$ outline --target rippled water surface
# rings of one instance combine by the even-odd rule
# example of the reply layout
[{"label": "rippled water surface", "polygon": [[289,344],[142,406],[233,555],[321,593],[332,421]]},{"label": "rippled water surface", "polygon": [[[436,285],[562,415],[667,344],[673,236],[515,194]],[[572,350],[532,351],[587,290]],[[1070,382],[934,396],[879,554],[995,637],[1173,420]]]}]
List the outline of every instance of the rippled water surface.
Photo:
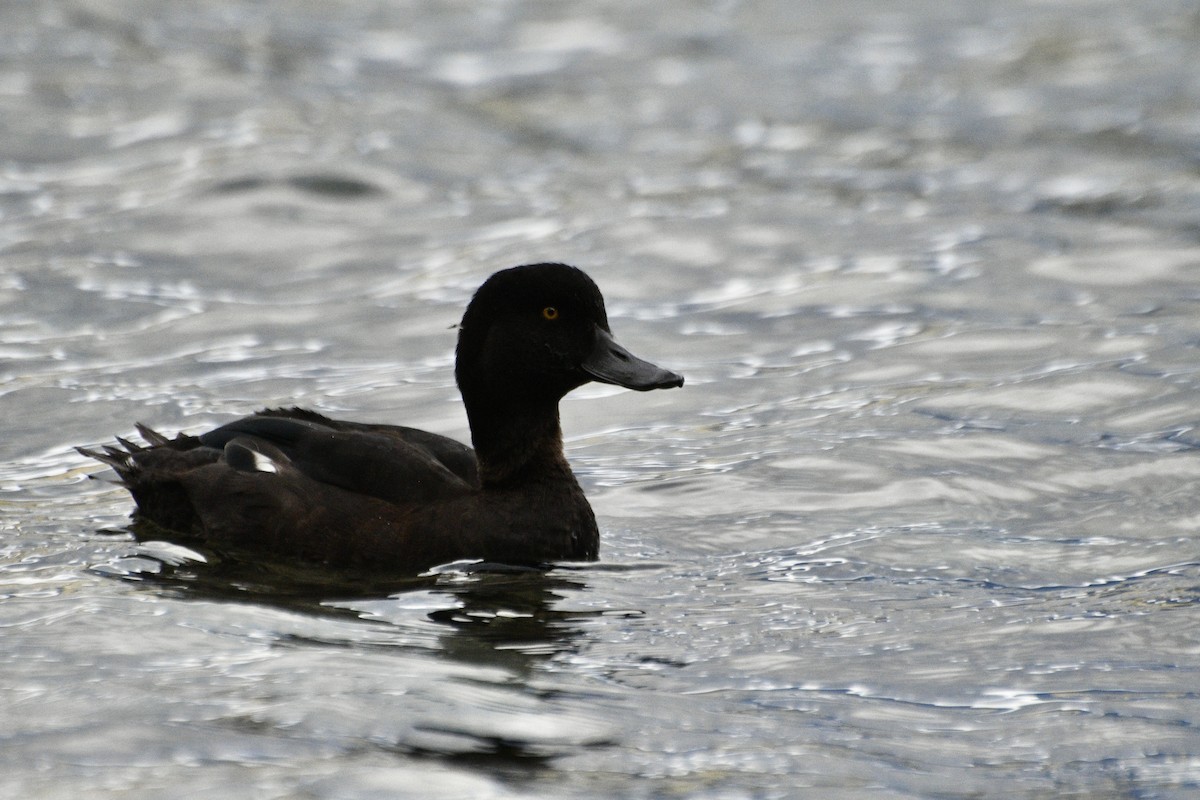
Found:
[{"label": "rippled water surface", "polygon": [[[833,3],[239,3],[228,0],[15,1],[0,5],[0,413],[5,432],[0,477],[0,794],[8,797],[503,798],[1066,797],[1185,798],[1200,789],[1200,13],[1184,2]],[[633,350],[687,374],[685,389],[644,395],[586,386],[562,404],[568,453],[601,521],[602,562],[539,573],[478,573],[456,564],[408,584],[364,585],[350,578],[198,562],[176,547],[135,543],[125,529],[131,501],[72,448],[131,434],[136,420],[166,431],[197,430],[266,405],[301,404],[334,414],[468,435],[452,378],[453,327],[473,289],[495,268],[552,258],[583,266],[605,290],[615,333]]]}]

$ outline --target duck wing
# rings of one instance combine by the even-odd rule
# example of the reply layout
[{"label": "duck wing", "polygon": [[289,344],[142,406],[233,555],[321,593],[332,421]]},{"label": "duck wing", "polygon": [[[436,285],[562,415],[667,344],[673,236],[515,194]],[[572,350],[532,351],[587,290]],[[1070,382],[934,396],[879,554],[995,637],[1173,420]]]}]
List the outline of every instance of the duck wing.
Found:
[{"label": "duck wing", "polygon": [[391,440],[398,440],[419,449],[428,457],[439,463],[469,484],[477,487],[479,483],[477,458],[473,449],[453,439],[416,428],[373,423],[364,423],[332,419],[312,411],[294,407],[290,408],[266,409],[247,419],[257,420],[266,425],[265,418],[290,420],[332,430],[376,434]]},{"label": "duck wing", "polygon": [[314,481],[397,504],[429,503],[479,486],[473,450],[453,440],[413,428],[335,421],[310,412],[293,409],[268,411],[240,419],[193,438],[196,446],[222,452],[222,459],[232,470],[280,473],[281,478],[295,471]]}]

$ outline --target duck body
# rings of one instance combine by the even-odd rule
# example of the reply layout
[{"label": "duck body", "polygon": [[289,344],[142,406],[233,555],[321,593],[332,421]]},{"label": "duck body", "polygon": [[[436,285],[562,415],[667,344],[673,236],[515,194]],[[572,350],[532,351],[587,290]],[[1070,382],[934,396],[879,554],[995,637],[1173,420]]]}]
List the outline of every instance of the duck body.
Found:
[{"label": "duck body", "polygon": [[569,391],[593,379],[644,391],[682,385],[682,377],[635,357],[612,339],[599,289],[582,271],[560,264],[535,264],[502,271],[489,278],[471,300],[459,331],[455,373],[466,406],[474,447],[415,428],[334,420],[304,409],[268,409],[198,435],[165,436],[139,424],[146,446],[119,439],[120,446],[80,451],[112,466],[137,502],[137,518],[152,523],[153,536],[238,555],[301,560],[341,568],[413,572],[462,558],[525,565],[597,559],[599,537],[594,515],[563,454],[557,402]]}]

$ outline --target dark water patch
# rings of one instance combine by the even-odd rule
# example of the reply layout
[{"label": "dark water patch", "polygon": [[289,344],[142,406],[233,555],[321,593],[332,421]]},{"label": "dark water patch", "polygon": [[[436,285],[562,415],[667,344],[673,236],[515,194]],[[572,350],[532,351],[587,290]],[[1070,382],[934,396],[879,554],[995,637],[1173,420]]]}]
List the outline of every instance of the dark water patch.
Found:
[{"label": "dark water patch", "polygon": [[332,199],[357,199],[382,194],[384,190],[380,186],[360,179],[330,174],[313,174],[292,177],[287,179],[287,184],[303,192]]},{"label": "dark water patch", "polygon": [[264,177],[256,176],[247,176],[243,177],[227,179],[216,184],[210,189],[214,194],[238,194],[258,190],[270,185],[270,180]]},{"label": "dark water patch", "polygon": [[253,175],[227,179],[212,186],[209,191],[219,195],[236,195],[266,190],[276,186],[287,186],[304,194],[319,198],[338,200],[349,200],[369,198],[385,194],[384,188],[376,183],[353,177],[331,173],[313,173],[293,176],[282,179]]}]

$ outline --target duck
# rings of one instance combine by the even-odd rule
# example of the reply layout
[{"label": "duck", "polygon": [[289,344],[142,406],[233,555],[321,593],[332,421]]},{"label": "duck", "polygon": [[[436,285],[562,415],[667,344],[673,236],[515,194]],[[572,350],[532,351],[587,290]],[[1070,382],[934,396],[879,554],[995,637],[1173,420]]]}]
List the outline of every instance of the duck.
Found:
[{"label": "duck", "polygon": [[471,447],[445,436],[405,426],[337,420],[299,407],[268,408],[199,434],[180,433],[171,438],[139,422],[136,426],[144,444],[116,436],[117,444],[76,450],[111,467],[135,501],[133,535],[204,549],[234,559],[268,559],[359,571],[420,574],[444,563],[472,561],[537,568],[560,562],[586,562],[598,559],[600,533],[591,507],[564,454],[558,403],[567,393],[593,380],[642,392],[683,386],[684,377],[632,354],[614,339],[600,289],[583,270],[561,263],[536,263],[504,269],[491,275],[471,297],[458,328],[454,373],[470,427]]}]

